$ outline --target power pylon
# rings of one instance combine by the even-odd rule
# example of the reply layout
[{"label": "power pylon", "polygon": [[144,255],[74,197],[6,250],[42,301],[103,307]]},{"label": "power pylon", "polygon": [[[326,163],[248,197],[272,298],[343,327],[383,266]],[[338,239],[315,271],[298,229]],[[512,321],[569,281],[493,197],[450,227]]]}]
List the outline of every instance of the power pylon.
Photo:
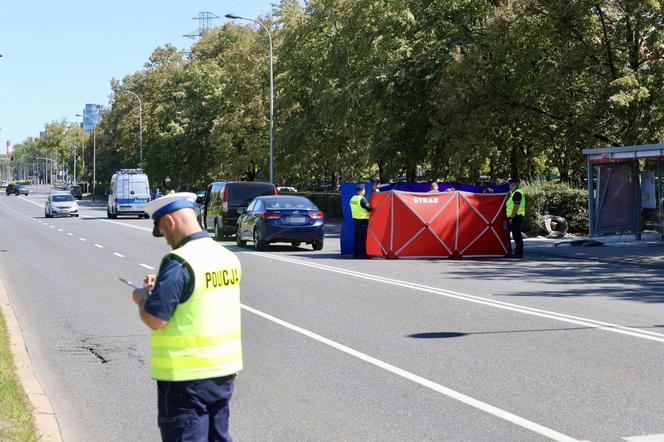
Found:
[{"label": "power pylon", "polygon": [[199,27],[197,31],[193,31],[190,33],[182,36],[193,39],[196,39],[203,35],[203,33],[207,31],[212,28],[212,20],[215,20],[219,18],[218,16],[208,11],[198,12],[198,15],[191,19],[199,21]]}]

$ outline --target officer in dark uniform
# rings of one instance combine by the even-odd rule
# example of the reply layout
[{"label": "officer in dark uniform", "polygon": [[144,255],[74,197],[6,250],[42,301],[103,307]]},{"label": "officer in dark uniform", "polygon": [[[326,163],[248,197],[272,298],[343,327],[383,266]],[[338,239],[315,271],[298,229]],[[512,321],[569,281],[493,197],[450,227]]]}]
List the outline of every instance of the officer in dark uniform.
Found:
[{"label": "officer in dark uniform", "polygon": [[363,259],[367,258],[366,245],[367,232],[370,215],[372,209],[364,196],[366,191],[364,184],[358,184],[355,186],[356,194],[351,198],[350,203],[351,213],[354,223],[354,231],[353,254],[354,258],[358,258]]},{"label": "officer in dark uniform", "polygon": [[376,192],[380,192],[380,186],[381,182],[379,178],[373,178],[372,181],[372,187],[371,191],[372,193]]},{"label": "officer in dark uniform", "polygon": [[194,211],[196,195],[192,193],[172,193],[150,202],[144,210],[154,219],[153,236],[163,236],[172,249],[162,260],[157,275],[146,275],[144,289],[133,290],[133,298],[139,308],[139,317],[153,330],[150,341],[150,376],[158,382],[158,422],[163,441],[232,441],[228,428],[229,404],[233,391],[235,374],[242,369],[242,356],[240,314],[240,263],[235,255],[211,239],[206,231],[201,230]]},{"label": "officer in dark uniform", "polygon": [[[515,248],[514,252],[511,256],[519,259],[523,258],[523,246],[522,228],[525,217],[526,203],[523,191],[520,187],[519,179],[511,178],[508,180],[509,188],[509,193],[506,205],[506,215],[509,226],[509,230],[515,243]],[[511,241],[510,248],[511,250]]]}]

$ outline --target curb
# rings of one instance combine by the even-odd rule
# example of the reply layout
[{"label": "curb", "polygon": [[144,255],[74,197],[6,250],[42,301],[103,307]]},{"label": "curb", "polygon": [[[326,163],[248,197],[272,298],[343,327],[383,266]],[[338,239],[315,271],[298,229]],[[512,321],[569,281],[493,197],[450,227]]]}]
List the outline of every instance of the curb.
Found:
[{"label": "curb", "polygon": [[54,411],[48,398],[44,392],[32,368],[21,330],[4,287],[0,279],[0,307],[7,326],[9,338],[9,345],[18,379],[30,402],[38,439],[42,441],[53,442],[62,442],[60,430]]}]

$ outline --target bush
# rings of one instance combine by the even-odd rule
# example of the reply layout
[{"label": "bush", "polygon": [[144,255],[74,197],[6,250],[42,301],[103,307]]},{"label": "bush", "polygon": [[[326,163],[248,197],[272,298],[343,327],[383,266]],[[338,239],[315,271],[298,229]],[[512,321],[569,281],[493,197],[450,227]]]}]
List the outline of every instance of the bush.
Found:
[{"label": "bush", "polygon": [[340,192],[299,192],[298,193],[288,194],[284,193],[284,195],[296,195],[305,197],[312,201],[324,214],[326,220],[340,218],[344,215],[342,213]]},{"label": "bush", "polygon": [[567,220],[570,233],[579,233],[588,234],[588,190],[573,188],[565,184],[545,184],[543,185],[524,185],[523,189],[526,197],[526,213],[523,231],[529,234],[547,234],[543,221],[544,215],[548,214],[560,216]]}]

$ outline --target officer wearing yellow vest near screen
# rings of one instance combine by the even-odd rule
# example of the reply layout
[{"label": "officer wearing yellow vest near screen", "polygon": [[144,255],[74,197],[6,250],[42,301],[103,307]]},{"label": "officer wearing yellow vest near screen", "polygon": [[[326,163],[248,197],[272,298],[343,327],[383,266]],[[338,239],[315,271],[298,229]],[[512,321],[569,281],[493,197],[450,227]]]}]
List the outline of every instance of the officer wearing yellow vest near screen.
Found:
[{"label": "officer wearing yellow vest near screen", "polygon": [[210,238],[207,232],[201,230],[194,211],[196,195],[192,193],[172,193],[151,202],[144,209],[154,220],[153,236],[163,236],[172,249],[162,260],[157,275],[146,275],[143,289],[134,290],[133,298],[139,308],[140,319],[153,330],[150,340],[150,363],[151,377],[157,381],[158,397],[158,423],[163,441],[232,441],[228,426],[229,404],[233,391],[235,375],[242,367],[240,292],[241,267],[236,256]]},{"label": "officer wearing yellow vest near screen", "polygon": [[[523,259],[523,239],[521,230],[523,225],[525,214],[526,203],[524,194],[518,179],[509,178],[508,182],[510,191],[506,203],[506,215],[509,225],[509,230],[515,243],[515,248],[514,252],[511,256],[519,259]],[[510,251],[511,249],[511,241],[510,243]]]},{"label": "officer wearing yellow vest near screen", "polygon": [[356,193],[350,200],[351,213],[354,223],[354,230],[353,253],[354,258],[358,259],[363,259],[367,258],[366,247],[366,243],[368,224],[370,217],[371,207],[364,196],[366,191],[364,184],[357,184],[355,187]]}]

